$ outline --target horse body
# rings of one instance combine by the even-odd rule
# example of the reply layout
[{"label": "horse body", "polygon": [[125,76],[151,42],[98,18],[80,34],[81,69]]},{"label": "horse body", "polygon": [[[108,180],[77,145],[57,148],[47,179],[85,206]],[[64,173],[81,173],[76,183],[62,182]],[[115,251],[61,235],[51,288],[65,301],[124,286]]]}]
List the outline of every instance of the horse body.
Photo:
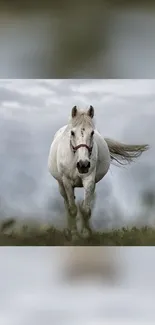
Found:
[{"label": "horse body", "polygon": [[[91,215],[91,204],[94,198],[95,186],[107,173],[112,159],[118,162],[124,161],[131,162],[134,158],[139,156],[142,152],[148,149],[148,145],[125,145],[110,139],[103,138],[95,127],[93,119],[94,115],[94,109],[91,105],[87,112],[79,111],[75,105],[72,110],[71,119],[68,124],[64,126],[56,132],[50,150],[48,161],[48,168],[50,173],[58,181],[60,193],[64,199],[65,208],[67,213],[68,227],[71,233],[73,239],[78,238],[77,223],[76,224],[77,211],[80,217],[82,228],[82,235],[88,237],[91,232],[89,222]],[[77,208],[75,197],[74,189],[77,187],[84,187],[84,199]]]},{"label": "horse body", "polygon": [[108,146],[106,142],[95,128],[94,137],[94,144],[91,159],[91,167],[87,175],[83,174],[80,175],[76,167],[77,159],[77,155],[74,156],[74,153],[71,151],[69,143],[69,130],[67,125],[58,130],[54,137],[53,143],[52,144],[50,150],[48,165],[49,170],[53,177],[59,182],[61,182],[64,172],[70,180],[74,188],[83,187],[82,180],[89,176],[94,172],[95,174],[95,183],[97,183],[105,176],[109,169],[111,161],[110,154]]}]

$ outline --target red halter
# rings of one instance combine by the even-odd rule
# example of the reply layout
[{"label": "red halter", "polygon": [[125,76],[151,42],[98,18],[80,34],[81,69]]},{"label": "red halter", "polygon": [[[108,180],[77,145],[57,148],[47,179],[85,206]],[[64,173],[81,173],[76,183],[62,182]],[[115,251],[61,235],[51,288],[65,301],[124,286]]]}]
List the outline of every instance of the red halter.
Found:
[{"label": "red halter", "polygon": [[90,154],[91,154],[92,150],[92,147],[89,147],[85,144],[80,144],[75,147],[72,145],[72,142],[71,145],[74,152],[75,153],[79,148],[84,147],[86,147]]}]

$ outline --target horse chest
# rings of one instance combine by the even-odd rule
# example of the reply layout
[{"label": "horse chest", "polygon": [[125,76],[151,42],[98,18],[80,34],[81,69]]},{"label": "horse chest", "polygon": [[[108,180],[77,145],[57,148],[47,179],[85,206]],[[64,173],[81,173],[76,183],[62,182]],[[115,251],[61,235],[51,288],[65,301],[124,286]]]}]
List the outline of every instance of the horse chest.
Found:
[{"label": "horse chest", "polygon": [[78,174],[76,168],[75,171],[69,171],[69,169],[67,173],[66,171],[66,174],[71,183],[73,187],[83,187],[82,181],[80,176]]},{"label": "horse chest", "polygon": [[76,174],[73,176],[72,175],[71,182],[73,187],[83,187],[82,181],[80,177]]},{"label": "horse chest", "polygon": [[80,177],[76,178],[76,180],[74,181],[74,185],[72,186],[77,187],[83,187],[83,185],[82,181]]}]

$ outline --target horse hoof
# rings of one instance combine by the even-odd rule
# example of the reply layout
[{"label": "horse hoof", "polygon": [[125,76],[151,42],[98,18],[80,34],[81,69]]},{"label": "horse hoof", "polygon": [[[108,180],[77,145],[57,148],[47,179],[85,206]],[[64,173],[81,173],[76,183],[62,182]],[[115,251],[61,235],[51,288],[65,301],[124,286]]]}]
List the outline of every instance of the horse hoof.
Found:
[{"label": "horse hoof", "polygon": [[79,237],[78,233],[72,233],[71,235],[73,243],[74,241],[75,243],[78,239],[79,241]]},{"label": "horse hoof", "polygon": [[67,228],[64,230],[64,234],[67,239],[70,240],[71,237],[71,233],[69,229]]},{"label": "horse hoof", "polygon": [[89,229],[85,228],[83,228],[81,233],[82,237],[86,239],[89,238],[90,238],[91,234],[91,231]]}]

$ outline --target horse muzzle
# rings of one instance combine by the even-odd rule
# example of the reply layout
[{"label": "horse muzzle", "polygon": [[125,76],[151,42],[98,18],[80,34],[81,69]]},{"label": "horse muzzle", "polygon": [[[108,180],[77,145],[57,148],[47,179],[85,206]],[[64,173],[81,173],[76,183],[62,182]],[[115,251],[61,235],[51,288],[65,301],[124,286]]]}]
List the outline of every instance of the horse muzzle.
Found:
[{"label": "horse muzzle", "polygon": [[81,160],[77,162],[77,168],[80,174],[84,174],[88,173],[88,172],[90,168],[90,162],[91,161],[87,160],[84,161]]}]

